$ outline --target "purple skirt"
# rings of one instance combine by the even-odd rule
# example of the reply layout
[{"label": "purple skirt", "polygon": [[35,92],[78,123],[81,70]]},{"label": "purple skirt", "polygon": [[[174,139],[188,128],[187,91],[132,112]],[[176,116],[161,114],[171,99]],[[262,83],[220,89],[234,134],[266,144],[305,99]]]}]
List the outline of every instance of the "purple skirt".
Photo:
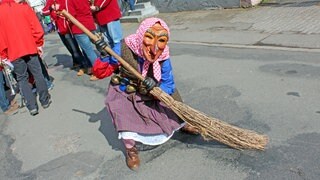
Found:
[{"label": "purple skirt", "polygon": [[158,134],[162,134],[164,133],[168,135],[172,134],[183,122],[179,118],[173,111],[164,104],[158,100],[154,100],[154,99],[147,96],[144,96],[138,93],[131,93],[129,94],[120,90],[119,86],[110,84],[106,94],[106,99],[105,101],[106,107],[110,114],[116,129],[118,132],[125,131],[135,132],[137,133],[149,135]]}]

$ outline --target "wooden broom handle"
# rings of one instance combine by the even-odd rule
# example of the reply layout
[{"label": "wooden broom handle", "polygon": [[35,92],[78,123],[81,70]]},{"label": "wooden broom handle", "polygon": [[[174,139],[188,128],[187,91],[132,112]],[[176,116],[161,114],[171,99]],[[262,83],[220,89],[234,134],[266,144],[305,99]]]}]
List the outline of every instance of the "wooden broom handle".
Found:
[{"label": "wooden broom handle", "polygon": [[[95,42],[99,40],[99,38],[89,30],[75,18],[69,13],[65,10],[62,10],[61,13],[63,15],[68,19],[75,25],[85,33],[85,34],[89,36],[89,38],[93,40],[93,42]],[[132,73],[139,79],[142,81],[145,79],[141,74],[128,63],[121,57],[117,54],[109,47],[108,46],[104,48],[109,54],[117,59],[125,68],[126,69]]]}]

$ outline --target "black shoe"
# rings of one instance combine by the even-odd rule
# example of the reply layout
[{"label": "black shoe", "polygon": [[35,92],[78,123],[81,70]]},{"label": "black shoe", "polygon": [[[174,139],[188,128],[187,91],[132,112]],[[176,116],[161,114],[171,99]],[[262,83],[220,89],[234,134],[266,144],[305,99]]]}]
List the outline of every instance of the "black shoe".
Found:
[{"label": "black shoe", "polygon": [[30,113],[30,115],[34,116],[38,114],[39,113],[37,109],[33,109],[29,111]]},{"label": "black shoe", "polygon": [[43,108],[45,109],[49,107],[52,102],[50,99],[47,104],[42,105]]}]

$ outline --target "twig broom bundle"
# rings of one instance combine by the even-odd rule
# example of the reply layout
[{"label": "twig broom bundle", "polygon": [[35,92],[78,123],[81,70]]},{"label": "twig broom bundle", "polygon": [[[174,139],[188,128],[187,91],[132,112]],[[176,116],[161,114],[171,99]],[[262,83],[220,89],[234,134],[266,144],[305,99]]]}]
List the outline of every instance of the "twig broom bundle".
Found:
[{"label": "twig broom bundle", "polygon": [[[169,95],[164,92],[158,87],[155,87],[149,92],[154,96],[164,103],[176,113],[179,117],[192,126],[198,129],[200,133],[205,140],[215,140],[220,142],[231,147],[238,149],[249,149],[264,150],[267,143],[268,139],[266,135],[262,135],[250,130],[242,129],[224,122],[215,118],[210,117],[207,115],[199,111],[194,109],[183,103],[176,101]],[[66,11],[64,10],[60,13],[71,21],[75,25],[79,28],[93,40],[93,42],[99,40],[99,37],[92,33],[71,15]],[[110,48],[106,47],[105,49],[108,53],[116,58],[126,69],[134,74],[138,78],[142,81],[144,80],[144,77],[132,67],[123,59],[118,55]]]}]

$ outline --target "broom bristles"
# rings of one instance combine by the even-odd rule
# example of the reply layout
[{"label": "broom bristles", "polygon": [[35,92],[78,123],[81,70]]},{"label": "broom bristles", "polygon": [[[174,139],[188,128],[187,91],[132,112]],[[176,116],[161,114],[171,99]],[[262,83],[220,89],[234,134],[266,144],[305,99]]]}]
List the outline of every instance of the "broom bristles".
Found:
[{"label": "broom bristles", "polygon": [[264,150],[266,146],[268,141],[268,137],[266,135],[262,135],[250,130],[244,129],[231,125],[220,120],[209,116],[199,111],[194,109],[187,105],[178,101],[176,101],[169,95],[164,92],[159,88],[155,87],[149,92],[155,96],[164,103],[178,115],[182,119],[186,122],[200,131],[200,133],[205,140],[215,140],[220,142],[231,147],[238,149],[249,149]]}]

